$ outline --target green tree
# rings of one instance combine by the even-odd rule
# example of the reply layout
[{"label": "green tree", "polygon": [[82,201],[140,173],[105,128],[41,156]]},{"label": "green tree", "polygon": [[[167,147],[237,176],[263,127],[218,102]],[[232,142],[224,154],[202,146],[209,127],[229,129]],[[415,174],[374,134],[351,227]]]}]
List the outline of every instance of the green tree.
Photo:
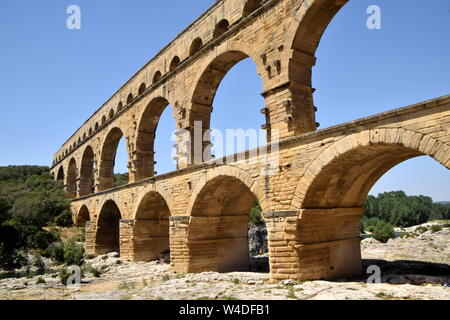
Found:
[{"label": "green tree", "polygon": [[374,227],[373,232],[373,237],[377,240],[381,242],[385,243],[390,239],[395,237],[395,234],[393,226],[386,222],[382,220],[379,220],[378,224]]},{"label": "green tree", "polygon": [[260,225],[264,224],[264,220],[262,218],[262,209],[258,201],[256,200],[255,200],[252,206],[250,213],[250,224],[253,225]]},{"label": "green tree", "polygon": [[128,173],[125,173],[121,174],[114,174],[114,187],[119,187],[128,184],[129,180],[129,178]]}]

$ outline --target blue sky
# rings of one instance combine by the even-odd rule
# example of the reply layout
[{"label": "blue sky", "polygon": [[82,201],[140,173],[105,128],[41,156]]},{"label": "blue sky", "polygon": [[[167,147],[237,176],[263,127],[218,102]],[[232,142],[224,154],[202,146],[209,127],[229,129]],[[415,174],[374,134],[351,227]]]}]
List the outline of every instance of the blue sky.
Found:
[{"label": "blue sky", "polygon": [[[173,1],[120,0],[47,0],[43,1],[1,0],[0,5],[0,111],[0,165],[23,164],[49,165],[55,152],[78,127],[130,77],[164,46],[212,4],[215,0]],[[318,59],[314,72],[315,102],[319,109],[317,116],[322,128],[436,97],[449,94],[450,74],[450,2],[442,0],[424,1],[412,0],[350,0],[331,23],[324,35],[316,55]],[[221,84],[215,101],[212,126],[222,130],[229,128],[259,128],[264,121],[259,111],[263,105],[261,81],[251,60],[245,60],[233,68]],[[436,200],[450,200],[450,172],[430,158],[423,157],[405,162],[388,172],[375,186],[371,193],[402,189],[408,193],[430,195]],[[156,148],[159,174],[174,168],[171,162],[171,131],[174,127],[170,107],[164,112],[157,134]],[[366,29],[367,7],[373,4],[379,5],[382,11],[382,30],[370,30]],[[80,6],[82,15],[81,30],[67,30],[66,25],[66,8],[73,4]],[[115,171],[124,173],[126,161],[125,146],[121,143]]]}]

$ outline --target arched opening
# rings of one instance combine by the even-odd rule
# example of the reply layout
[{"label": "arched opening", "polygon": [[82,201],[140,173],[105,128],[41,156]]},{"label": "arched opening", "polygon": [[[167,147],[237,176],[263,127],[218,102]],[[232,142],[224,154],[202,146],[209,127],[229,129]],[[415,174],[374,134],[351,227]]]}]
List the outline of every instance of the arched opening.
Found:
[{"label": "arched opening", "polygon": [[121,100],[118,104],[117,109],[118,113],[121,109],[122,111],[123,105],[122,101]]},{"label": "arched opening", "polygon": [[222,20],[216,25],[213,34],[213,39],[217,39],[218,38],[228,31],[228,29],[230,25],[228,20],[224,19]]},{"label": "arched opening", "polygon": [[181,62],[179,57],[177,56],[175,56],[172,60],[170,64],[169,71],[173,71],[179,66],[180,62]]},{"label": "arched opening", "polygon": [[99,125],[97,121],[95,124],[95,127],[94,128],[96,132],[99,128]]},{"label": "arched opening", "polygon": [[153,78],[152,84],[154,85],[161,79],[162,75],[160,71],[156,71]]},{"label": "arched opening", "polygon": [[69,198],[76,198],[77,196],[77,170],[76,159],[72,158],[69,163],[67,175],[67,179],[66,188]]},{"label": "arched opening", "polygon": [[261,7],[262,1],[263,0],[248,0],[245,5],[244,8],[243,13],[243,17],[247,17],[248,16],[255,11],[260,7]]},{"label": "arched opening", "polygon": [[172,158],[172,147],[175,143],[172,139],[172,134],[175,129],[175,122],[173,116],[173,108],[168,108],[169,102],[164,98],[160,97],[153,100],[148,104],[141,118],[138,129],[136,144],[136,166],[135,179],[136,181],[154,176],[156,171],[155,169],[157,165],[159,170],[157,174],[170,171],[176,168]]},{"label": "arched opening", "polygon": [[138,95],[140,95],[144,93],[146,89],[146,85],[145,83],[141,83],[141,84],[138,90]]},{"label": "arched opening", "polygon": [[316,121],[316,113],[318,109],[315,105],[313,95],[315,89],[312,85],[312,69],[316,63],[315,53],[324,31],[332,19],[348,0],[316,0],[310,4],[306,3],[301,5],[297,11],[297,15],[287,33],[287,39],[289,50],[286,51],[288,60],[284,60],[288,65],[288,74],[289,84],[297,89],[291,91],[292,114],[293,118],[292,129],[295,135],[303,134],[315,130],[322,125]]},{"label": "arched opening", "polygon": [[[57,181],[62,181],[63,185],[64,183],[64,170],[63,166],[60,166],[60,167],[57,174]],[[60,158],[59,161],[61,160]]]},{"label": "arched opening", "polygon": [[191,47],[190,45],[189,55],[192,56],[199,52],[203,45],[202,39],[199,36],[192,41]]},{"label": "arched opening", "polygon": [[[267,133],[260,128],[268,121],[260,112],[261,108],[264,104],[264,100],[260,94],[262,90],[262,82],[255,65],[248,55],[240,51],[229,51],[218,56],[204,71],[197,84],[192,97],[192,108],[189,114],[189,122],[192,128],[196,122],[201,121],[204,139],[208,139],[207,131],[213,129],[211,133],[211,143],[204,140],[203,153],[199,155],[195,150],[191,150],[195,164],[210,160],[212,156],[219,157],[254,148],[267,142],[267,134],[271,134],[269,128]],[[211,114],[214,109],[214,117],[211,119]]]},{"label": "arched opening", "polygon": [[[123,134],[119,128],[115,127],[116,128],[111,129],[106,138],[103,145],[100,162],[99,173],[99,191],[103,191],[112,188],[116,186],[115,183],[115,169],[117,154],[119,147],[119,143],[122,144],[124,143]],[[126,159],[128,159],[128,154],[124,145]],[[121,157],[122,155],[118,156]]]},{"label": "arched opening", "polygon": [[[448,68],[447,54],[442,51],[438,42],[434,41],[435,37],[441,38],[447,35],[447,28],[441,27],[448,22],[445,16],[435,15],[436,12],[448,11],[444,3],[437,2],[425,7],[418,2],[410,3],[406,12],[396,2],[386,2],[381,5],[381,29],[369,30],[366,25],[366,20],[373,15],[367,14],[361,18],[361,12],[365,13],[369,4],[362,1],[349,1],[332,19],[328,26],[325,22],[317,30],[311,25],[309,34],[305,29],[303,41],[298,37],[298,46],[313,43],[317,38],[309,40],[315,33],[323,34],[316,52],[313,45],[307,53],[315,54],[317,60],[312,73],[312,85],[317,89],[314,93],[314,103],[318,107],[317,118],[323,128],[390,110],[399,106],[404,106],[448,94],[448,86],[443,85],[446,81],[445,74],[441,72],[443,64]],[[415,68],[420,62],[421,67],[412,73],[408,71]],[[367,61],[371,61],[370,71],[366,71]],[[405,21],[416,21],[407,28]],[[422,45],[417,49],[417,43]],[[391,19],[387,14],[396,18]],[[299,50],[306,50],[304,46]]]},{"label": "arched opening", "polygon": [[87,146],[83,154],[80,171],[80,181],[79,188],[80,188],[79,192],[81,197],[86,196],[92,194],[95,190],[94,167],[94,153],[92,147]]},{"label": "arched opening", "polygon": [[111,109],[109,113],[109,119],[112,119],[114,116],[114,109]]},{"label": "arched opening", "polygon": [[105,115],[103,117],[102,115],[102,120],[101,121],[103,126],[105,124],[107,119]]},{"label": "arched opening", "polygon": [[89,136],[92,135],[93,130],[91,129],[93,128],[89,128]]},{"label": "arched opening", "polygon": [[115,202],[109,199],[103,206],[98,217],[97,227],[95,239],[95,251],[96,255],[100,255],[109,253],[116,252],[120,254],[120,220],[122,219],[120,210]]},{"label": "arched opening", "polygon": [[[333,157],[328,153],[319,157],[304,176],[314,177],[311,183],[307,185],[302,203],[302,216],[297,227],[297,240],[300,249],[298,252],[300,257],[299,268],[302,272],[302,280],[315,279],[335,279],[360,276],[362,268],[361,262],[360,235],[360,221],[365,210],[364,205],[370,190],[379,179],[392,168],[405,161],[424,155],[423,151],[400,144],[380,143],[372,144],[354,147],[347,150],[340,149],[343,154],[338,154]],[[316,174],[311,173],[318,170]]]},{"label": "arched opening", "polygon": [[88,208],[84,205],[83,205],[78,214],[76,224],[77,227],[85,227],[86,223],[86,222],[90,221],[90,216]]},{"label": "arched opening", "polygon": [[131,103],[132,102],[134,98],[132,94],[130,93],[127,98],[127,105]]},{"label": "arched opening", "polygon": [[248,271],[250,267],[249,238],[248,239],[250,216],[250,211],[257,198],[245,184],[238,179],[230,176],[219,176],[206,184],[199,193],[192,208],[191,221],[189,227],[188,243],[190,259],[189,266],[189,272],[201,272],[210,271],[221,272]]},{"label": "arched opening", "polygon": [[133,235],[133,241],[134,261],[150,261],[159,259],[163,255],[167,255],[170,249],[169,236],[169,222],[170,212],[167,204],[163,197],[158,192],[150,192],[144,196],[137,210],[135,219]]}]

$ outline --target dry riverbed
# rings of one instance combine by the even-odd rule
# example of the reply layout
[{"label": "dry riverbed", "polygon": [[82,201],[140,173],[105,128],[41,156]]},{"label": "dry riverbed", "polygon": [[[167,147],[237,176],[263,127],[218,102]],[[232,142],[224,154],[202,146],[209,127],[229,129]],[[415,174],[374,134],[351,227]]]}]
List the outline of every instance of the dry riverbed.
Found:
[{"label": "dry riverbed", "polygon": [[[367,284],[365,279],[344,279],[335,282],[323,281],[309,281],[301,283],[293,283],[289,281],[277,284],[270,284],[268,273],[239,272],[226,274],[212,273],[177,275],[171,273],[169,265],[155,262],[124,262],[114,253],[88,260],[87,263],[101,272],[100,277],[94,277],[92,273],[86,272],[80,288],[71,288],[61,285],[57,273],[58,267],[51,266],[45,275],[32,277],[10,278],[0,280],[0,299],[28,299],[67,300],[75,299],[82,300],[127,300],[131,299],[148,300],[181,300],[186,299],[199,300],[220,299],[218,300],[293,299],[303,300],[344,299],[450,299],[450,288],[444,285],[450,282],[450,230],[446,228],[436,232],[426,231],[408,238],[391,239],[386,245],[371,239],[362,240],[362,253],[365,268],[371,265],[378,265],[382,271],[382,284]],[[41,276],[45,283],[36,284]]]}]

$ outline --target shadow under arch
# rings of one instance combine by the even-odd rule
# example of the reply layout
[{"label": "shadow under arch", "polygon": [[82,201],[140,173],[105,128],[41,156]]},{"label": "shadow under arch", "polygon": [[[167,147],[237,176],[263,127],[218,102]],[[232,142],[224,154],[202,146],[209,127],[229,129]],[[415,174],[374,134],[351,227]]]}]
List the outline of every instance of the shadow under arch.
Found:
[{"label": "shadow under arch", "polygon": [[95,236],[95,254],[97,255],[108,254],[106,253],[116,252],[120,253],[120,220],[122,219],[122,215],[119,208],[116,203],[112,200],[107,200],[103,205],[97,220],[97,226]]},{"label": "shadow under arch", "polygon": [[150,102],[146,107],[140,118],[136,138],[136,148],[135,181],[137,181],[154,176],[155,174],[155,140],[156,132],[161,117],[166,108],[169,104],[172,106],[166,98],[162,97],[157,97],[150,101]]},{"label": "shadow under arch", "polygon": [[[309,259],[299,259],[299,267],[302,279],[333,279],[357,276],[361,274],[361,257],[359,233],[360,218],[364,213],[364,202],[373,185],[388,171],[398,164],[413,158],[426,155],[433,158],[449,170],[450,164],[448,157],[450,150],[448,145],[429,136],[400,128],[379,128],[365,131],[345,137],[325,149],[311,164],[302,177],[296,190],[294,204],[300,203],[300,218],[297,226],[296,237],[298,243],[297,250],[300,257],[309,257]],[[314,258],[317,263],[314,267],[309,261]],[[319,268],[317,261],[321,261]]]},{"label": "shadow under arch", "polygon": [[161,254],[168,253],[170,249],[169,232],[170,223],[169,219],[171,215],[170,210],[166,201],[161,194],[155,191],[150,191],[142,198],[136,211],[133,232],[133,261],[149,261],[156,260],[161,257]]},{"label": "shadow under arch", "polygon": [[75,223],[77,227],[85,227],[86,223],[90,221],[90,215],[89,210],[86,205],[83,205],[79,211],[77,216],[76,219]]},{"label": "shadow under arch", "polygon": [[66,188],[68,196],[73,199],[77,197],[77,179],[78,171],[76,162],[75,158],[72,158],[69,162],[69,164],[67,172],[67,177]]},{"label": "shadow under arch", "polygon": [[230,175],[219,175],[206,182],[198,193],[194,193],[195,199],[192,204],[188,236],[188,245],[189,255],[188,272],[199,272],[212,271],[219,272],[248,271],[250,267],[248,228],[250,220],[250,211],[254,202],[258,199],[247,184],[238,178]]},{"label": "shadow under arch", "polygon": [[64,185],[65,182],[64,179],[65,178],[64,175],[64,170],[63,166],[60,166],[60,167],[57,174],[56,180],[58,181],[62,181]]},{"label": "shadow under arch", "polygon": [[260,8],[263,2],[263,0],[247,0],[244,6],[243,13],[243,17],[247,17],[259,8]]}]

